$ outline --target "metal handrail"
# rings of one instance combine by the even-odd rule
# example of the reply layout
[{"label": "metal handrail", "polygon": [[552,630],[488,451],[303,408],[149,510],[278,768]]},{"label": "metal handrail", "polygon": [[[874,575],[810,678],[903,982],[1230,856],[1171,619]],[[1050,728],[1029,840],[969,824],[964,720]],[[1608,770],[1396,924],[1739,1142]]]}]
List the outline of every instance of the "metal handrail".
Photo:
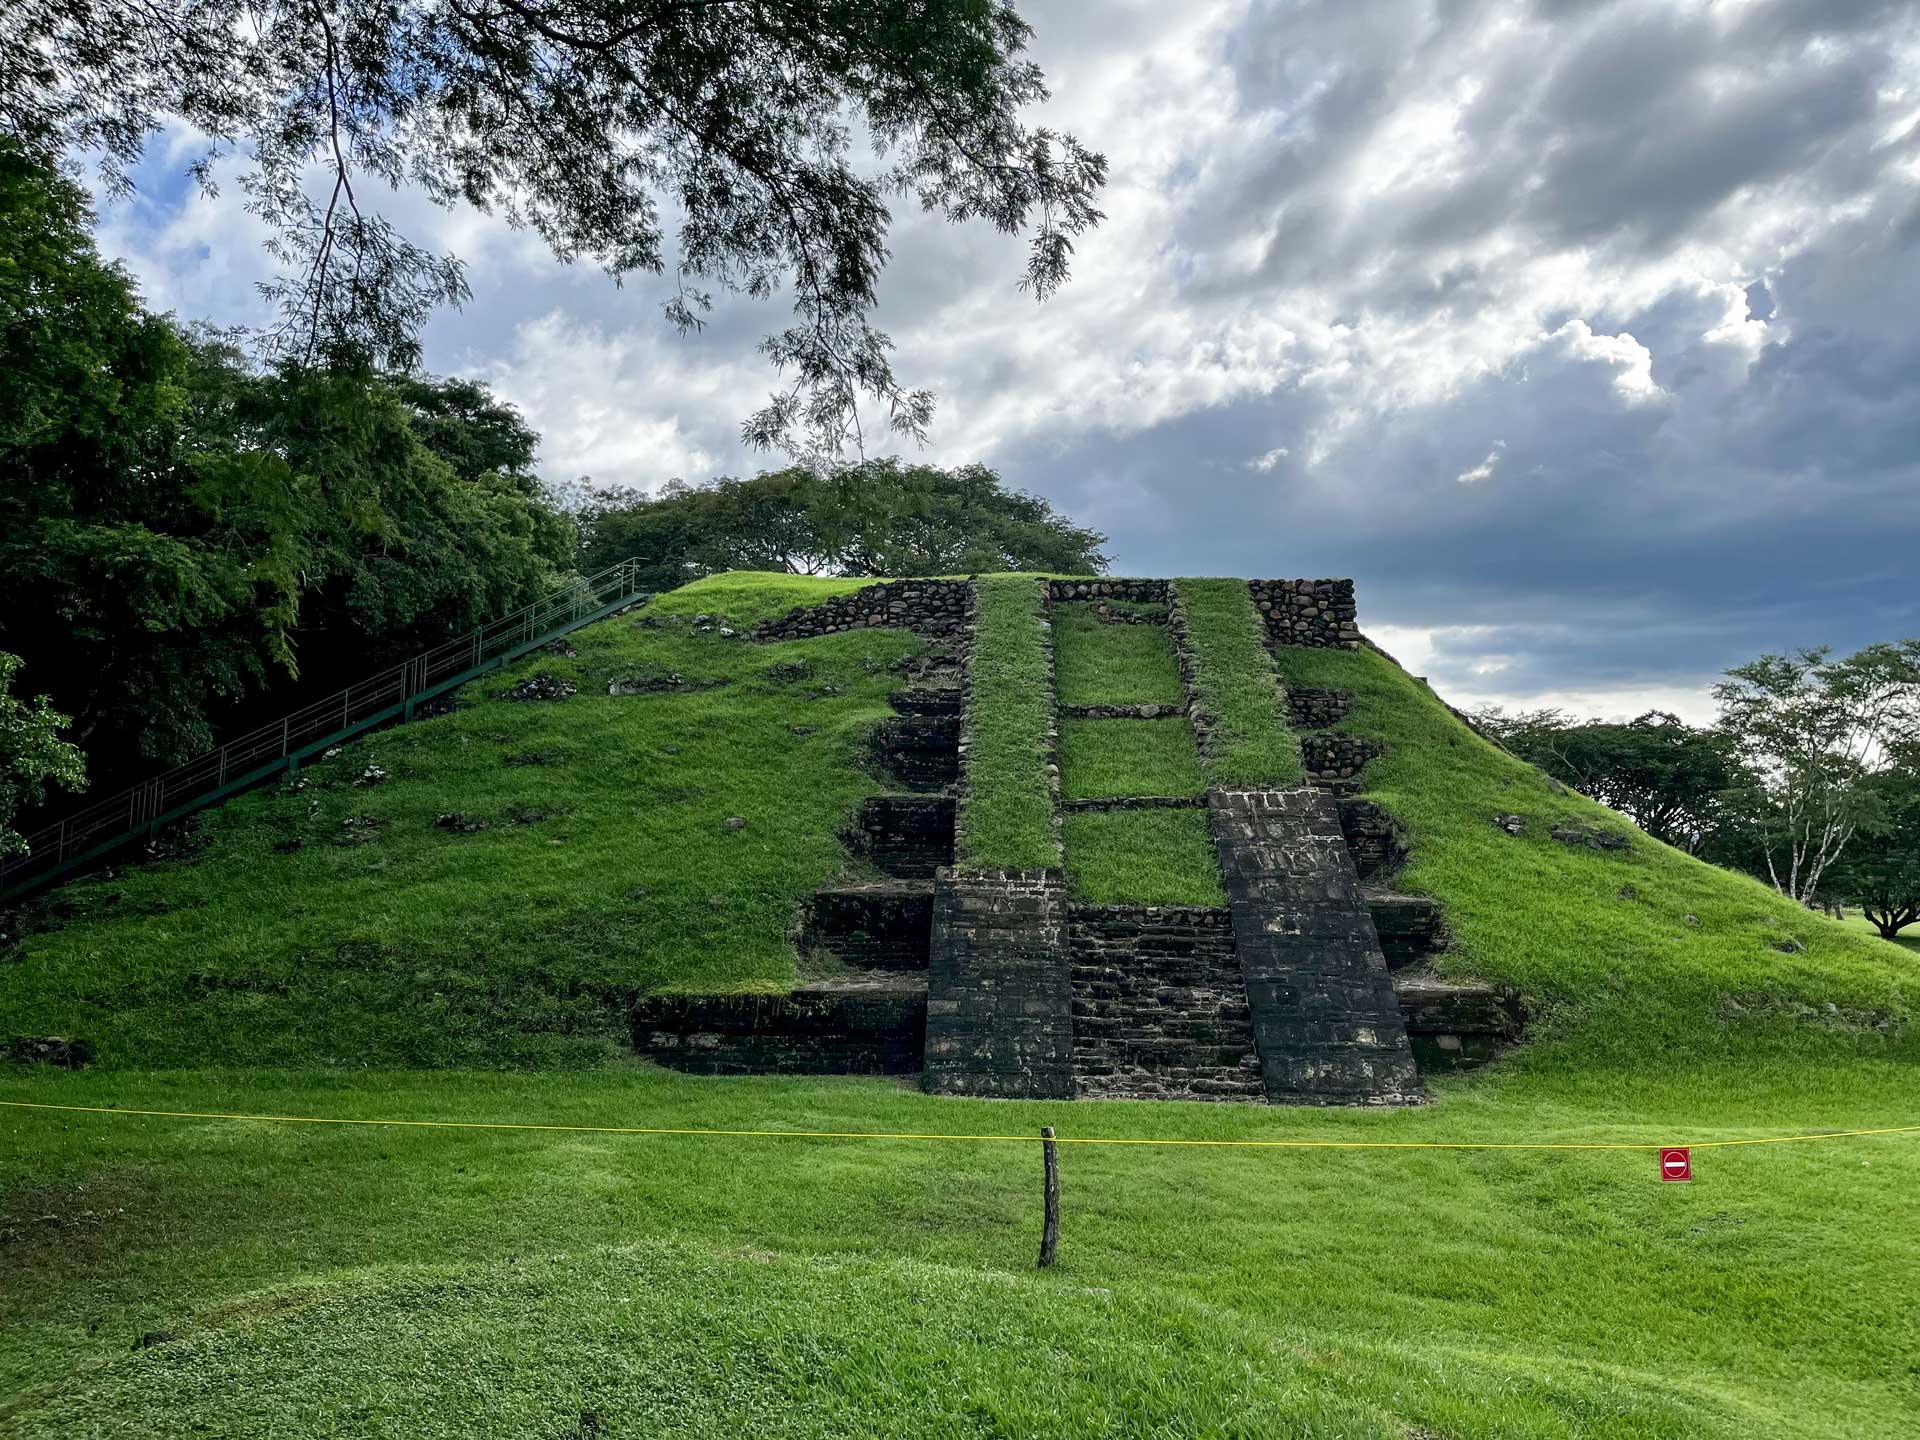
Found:
[{"label": "metal handrail", "polygon": [[622,561],[589,577],[571,580],[540,599],[233,739],[217,748],[25,836],[26,850],[0,859],[0,898],[11,897],[180,816],[296,766],[301,759],[396,715],[410,719],[416,705],[617,609],[641,594],[638,562]]}]

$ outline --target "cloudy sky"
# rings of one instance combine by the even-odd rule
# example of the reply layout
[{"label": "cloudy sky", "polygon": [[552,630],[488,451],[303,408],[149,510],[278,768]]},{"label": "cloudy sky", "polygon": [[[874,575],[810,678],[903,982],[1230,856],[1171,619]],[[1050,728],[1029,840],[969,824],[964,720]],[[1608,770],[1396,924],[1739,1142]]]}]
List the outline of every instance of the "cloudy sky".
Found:
[{"label": "cloudy sky", "polygon": [[[1022,244],[901,210],[882,301],[901,379],[940,395],[930,461],[980,461],[1111,535],[1117,572],[1356,576],[1367,630],[1458,703],[1557,704],[1614,717],[1657,703],[1705,719],[1715,672],[1767,650],[1920,634],[1920,0],[1129,0],[1024,0],[1055,96],[1044,117],[1109,155],[1108,221],[1081,245],[1072,284],[1043,308],[1017,293]],[[487,378],[542,430],[548,475],[646,486],[762,467],[734,437],[773,384],[752,343],[786,317],[779,303],[731,306],[691,342],[664,328],[655,290],[556,265],[530,237],[402,200],[389,210],[413,236],[468,260],[474,301],[429,331],[428,367]],[[156,305],[225,321],[252,321],[262,236],[233,203],[196,200],[156,152],[138,200],[104,209],[102,247],[127,259]]]}]

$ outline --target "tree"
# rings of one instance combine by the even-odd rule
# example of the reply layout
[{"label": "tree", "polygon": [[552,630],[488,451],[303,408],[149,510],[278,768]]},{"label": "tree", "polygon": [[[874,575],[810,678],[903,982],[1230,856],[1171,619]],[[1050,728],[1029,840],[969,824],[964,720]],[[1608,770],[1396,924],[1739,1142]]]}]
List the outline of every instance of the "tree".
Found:
[{"label": "tree", "polygon": [[517,416],[468,383],[248,362],[229,335],[181,329],[144,311],[128,277],[93,251],[84,196],[41,156],[0,139],[0,420],[0,644],[21,657],[87,751],[97,780],[142,760],[177,761],[209,746],[214,719],[245,697],[285,688],[298,676],[341,684],[400,651],[510,608],[553,584],[569,564],[573,530],[541,493],[531,468],[533,439]]},{"label": "tree", "polygon": [[1625,814],[1650,836],[1697,854],[1722,821],[1723,795],[1737,784],[1739,769],[1732,739],[1722,732],[1689,726],[1676,715],[1655,709],[1625,723],[1572,721],[1559,710],[1550,709],[1509,716],[1494,707],[1476,713],[1474,721],[1495,735],[1506,748],[1581,792]]},{"label": "tree", "polygon": [[580,567],[588,572],[625,559],[640,561],[650,584],[667,589],[705,574],[734,569],[843,574],[910,575],[1015,570],[1097,573],[1105,569],[1104,537],[1057,514],[1046,500],[1006,489],[994,471],[978,465],[945,470],[886,459],[825,473],[798,466],[746,479],[722,478],[698,487],[675,481],[654,497],[623,490],[588,496],[577,516],[581,529]]},{"label": "tree", "polygon": [[[869,323],[887,250],[889,196],[1030,239],[1022,287],[1043,299],[1066,279],[1074,239],[1097,223],[1106,161],[1071,137],[1023,124],[1022,114],[1048,97],[1041,70],[1022,56],[1031,31],[1008,0],[794,0],[778,5],[707,0],[332,0],[264,7],[247,0],[12,0],[0,18],[0,127],[99,158],[106,182],[123,191],[150,134],[174,120],[209,138],[189,172],[211,193],[217,161],[238,161],[246,206],[269,224],[284,275],[270,287],[281,354],[411,366],[426,315],[469,294],[461,262],[406,240],[376,208],[378,194],[408,186],[444,208],[463,203],[535,231],[563,262],[590,257],[614,277],[671,271],[677,285],[664,317],[682,331],[698,328],[716,289],[761,298],[789,285],[797,323],[764,339],[760,349],[792,382],[742,427],[754,445],[790,444],[804,431],[829,449],[859,435],[858,397],[877,399],[895,431],[924,434],[933,400],[895,381],[886,338]],[[316,167],[327,176],[316,197],[307,188]]]},{"label": "tree", "polygon": [[1870,778],[1891,752],[1920,740],[1920,638],[1870,646],[1845,659],[1832,660],[1827,646],[1786,655],[1768,655],[1731,671],[1713,690],[1720,709],[1718,724],[1748,768],[1751,779],[1736,804],[1754,821],[1769,877],[1779,891],[1805,903],[1813,903],[1828,869],[1841,857],[1859,829],[1874,817],[1879,796]]},{"label": "tree", "polygon": [[59,738],[59,730],[70,723],[67,717],[54,710],[44,694],[27,703],[10,692],[21,662],[18,656],[0,651],[0,857],[19,853],[27,847],[14,822],[22,810],[42,803],[49,783],[76,790],[85,785],[85,761],[79,749]]},{"label": "tree", "polygon": [[1878,820],[1843,853],[1823,884],[1824,893],[1858,906],[1886,939],[1895,939],[1902,928],[1920,921],[1920,751],[1909,749],[1867,782],[1873,791]]}]

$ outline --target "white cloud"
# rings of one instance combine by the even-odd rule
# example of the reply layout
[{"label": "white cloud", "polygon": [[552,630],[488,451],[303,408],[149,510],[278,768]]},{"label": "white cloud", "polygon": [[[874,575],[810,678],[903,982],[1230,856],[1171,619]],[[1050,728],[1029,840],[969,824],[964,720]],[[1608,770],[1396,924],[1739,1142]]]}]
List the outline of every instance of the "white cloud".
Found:
[{"label": "white cloud", "polygon": [[1458,474],[1455,478],[1457,483],[1472,484],[1486,481],[1493,476],[1500,462],[1505,446],[1504,440],[1496,440],[1492,448],[1481,463]]}]

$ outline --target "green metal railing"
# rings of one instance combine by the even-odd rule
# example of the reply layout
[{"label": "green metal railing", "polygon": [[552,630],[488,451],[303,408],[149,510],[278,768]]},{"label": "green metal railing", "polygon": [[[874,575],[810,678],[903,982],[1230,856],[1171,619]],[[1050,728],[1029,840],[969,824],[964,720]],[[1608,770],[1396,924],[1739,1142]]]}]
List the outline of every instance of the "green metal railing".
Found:
[{"label": "green metal railing", "polygon": [[572,581],[546,597],[232,740],[214,750],[26,836],[26,851],[0,859],[0,900],[10,899],[47,883],[134,839],[154,836],[166,824],[280,774],[294,771],[303,759],[390,719],[409,719],[418,705],[514,660],[580,626],[601,619],[643,597],[636,562],[625,561],[587,578]]}]

